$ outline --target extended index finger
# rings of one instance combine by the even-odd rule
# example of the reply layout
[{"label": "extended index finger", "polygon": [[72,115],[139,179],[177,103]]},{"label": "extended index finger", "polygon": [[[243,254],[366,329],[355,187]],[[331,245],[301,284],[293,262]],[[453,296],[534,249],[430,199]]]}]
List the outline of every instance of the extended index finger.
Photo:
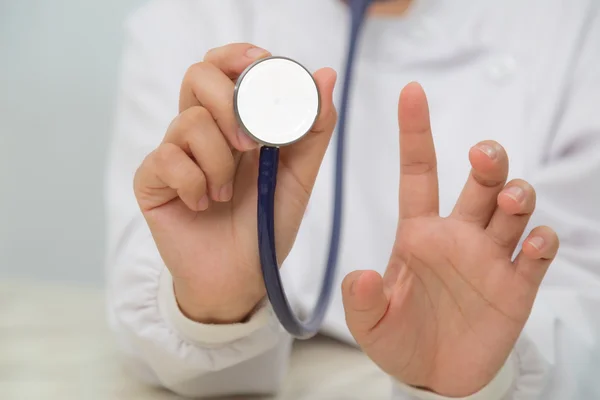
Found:
[{"label": "extended index finger", "polygon": [[411,218],[421,216],[438,215],[439,209],[438,181],[436,156],[431,129],[429,110],[426,96],[421,86],[416,83],[410,83],[401,91],[398,114],[400,130],[400,218]]}]

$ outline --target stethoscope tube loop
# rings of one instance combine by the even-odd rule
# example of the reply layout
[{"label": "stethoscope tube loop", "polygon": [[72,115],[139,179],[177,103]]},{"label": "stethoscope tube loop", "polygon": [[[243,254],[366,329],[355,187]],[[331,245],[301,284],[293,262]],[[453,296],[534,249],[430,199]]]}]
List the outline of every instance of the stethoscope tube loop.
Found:
[{"label": "stethoscope tube loop", "polygon": [[329,254],[320,293],[314,310],[307,320],[301,321],[294,312],[285,293],[282,282],[276,253],[274,220],[275,198],[279,152],[279,147],[265,146],[261,147],[259,165],[257,219],[259,252],[263,277],[268,297],[274,312],[284,328],[293,336],[299,339],[309,339],[319,332],[331,298],[336,274],[342,226],[345,140],[346,124],[354,61],[361,27],[368,7],[372,0],[351,0],[349,3],[352,14],[351,27],[342,95],[339,111],[338,129],[336,139],[334,202]]}]

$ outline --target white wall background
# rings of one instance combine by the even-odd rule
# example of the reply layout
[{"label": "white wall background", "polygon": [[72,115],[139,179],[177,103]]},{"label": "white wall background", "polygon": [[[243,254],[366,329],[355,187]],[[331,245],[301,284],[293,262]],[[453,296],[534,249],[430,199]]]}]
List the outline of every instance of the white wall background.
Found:
[{"label": "white wall background", "polygon": [[103,281],[104,231],[102,193],[105,153],[109,137],[122,39],[124,19],[142,0],[0,0],[0,277],[16,276],[99,284]]}]

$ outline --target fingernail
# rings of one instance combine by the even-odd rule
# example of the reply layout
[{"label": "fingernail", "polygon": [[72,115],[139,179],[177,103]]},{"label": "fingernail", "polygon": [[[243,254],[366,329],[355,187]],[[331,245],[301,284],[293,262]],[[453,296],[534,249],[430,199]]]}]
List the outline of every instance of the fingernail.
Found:
[{"label": "fingernail", "polygon": [[219,200],[223,202],[227,202],[231,199],[233,190],[233,186],[232,182],[229,183],[221,187],[219,194]]},{"label": "fingernail", "polygon": [[512,186],[504,190],[504,194],[505,194],[519,203],[523,202],[525,198],[525,191],[521,188],[518,186]]},{"label": "fingernail", "polygon": [[203,211],[207,209],[209,205],[209,199],[207,195],[204,195],[198,203],[198,209],[202,211]]},{"label": "fingernail", "polygon": [[486,144],[481,144],[477,146],[477,149],[486,154],[489,158],[494,159],[498,158],[497,157],[498,153],[496,148],[490,145]]},{"label": "fingernail", "polygon": [[261,48],[257,47],[252,47],[246,51],[246,56],[249,58],[253,59],[257,59],[269,53],[265,50]]},{"label": "fingernail", "polygon": [[539,236],[535,236],[529,240],[529,243],[539,251],[543,248],[545,244],[545,240],[541,237]]},{"label": "fingernail", "polygon": [[360,273],[352,282],[349,291],[350,291],[350,295],[353,296],[355,293],[355,286],[358,281],[362,275],[362,273]]},{"label": "fingernail", "polygon": [[250,150],[255,148],[259,145],[251,138],[240,128],[238,128],[238,134],[237,132],[238,140],[242,150]]}]

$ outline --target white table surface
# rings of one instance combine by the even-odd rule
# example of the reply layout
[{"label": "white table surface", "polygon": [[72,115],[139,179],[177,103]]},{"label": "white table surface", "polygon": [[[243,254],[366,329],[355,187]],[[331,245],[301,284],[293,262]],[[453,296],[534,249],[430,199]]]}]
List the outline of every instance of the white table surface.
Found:
[{"label": "white table surface", "polygon": [[[122,367],[111,335],[106,325],[102,290],[73,285],[6,281],[0,283],[0,400],[7,400],[122,400],[171,400],[180,398],[171,393],[147,387],[133,379]],[[275,398],[279,400],[348,400],[389,399],[390,385],[388,378],[382,373],[359,351],[326,338],[321,337],[305,342],[297,342],[294,349],[289,373],[283,391]]]}]

